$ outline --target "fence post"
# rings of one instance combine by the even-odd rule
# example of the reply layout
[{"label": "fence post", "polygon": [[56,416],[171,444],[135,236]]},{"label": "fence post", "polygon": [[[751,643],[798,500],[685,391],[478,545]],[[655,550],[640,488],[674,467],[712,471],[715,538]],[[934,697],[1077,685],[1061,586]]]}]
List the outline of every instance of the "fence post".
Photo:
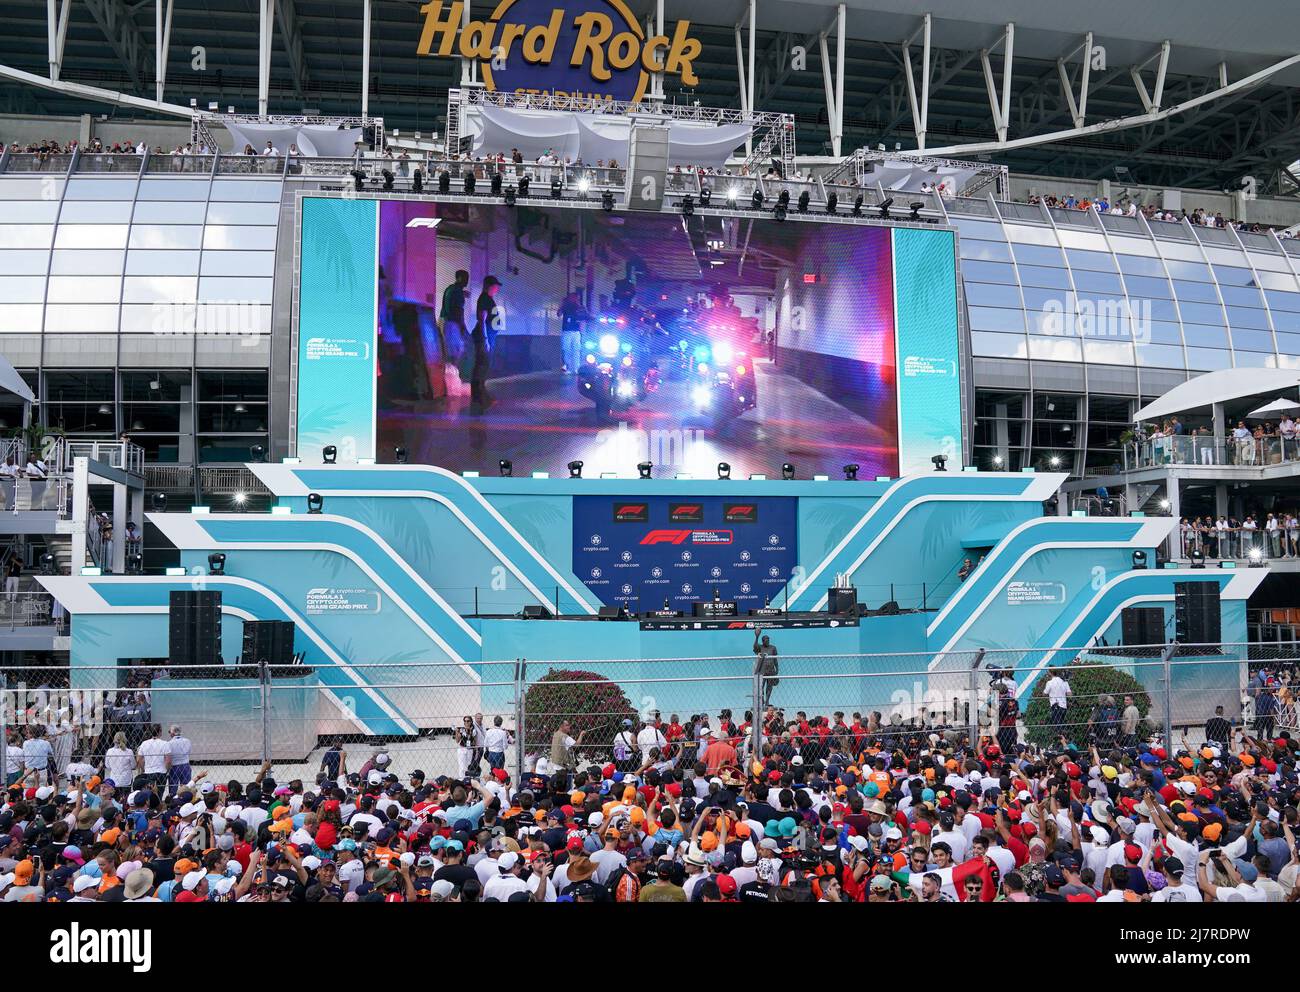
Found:
[{"label": "fence post", "polygon": [[1163,673],[1164,714],[1163,727],[1165,748],[1172,748],[1172,666],[1171,661],[1179,645],[1176,641],[1172,641],[1163,650],[1161,658]]},{"label": "fence post", "polygon": [[0,675],[0,779],[4,784],[4,788],[1,792],[7,792],[8,786],[8,719],[9,691],[7,687],[7,676]]},{"label": "fence post", "polygon": [[269,665],[265,660],[258,663],[260,688],[262,719],[261,717],[262,757],[263,763],[271,760],[270,722],[271,688]]},{"label": "fence post", "polygon": [[516,759],[515,776],[516,788],[523,778],[526,752],[526,726],[525,687],[526,659],[518,658],[516,662],[515,673],[515,725]]},{"label": "fence post", "polygon": [[980,710],[979,700],[980,696],[979,680],[982,669],[982,663],[985,656],[985,649],[981,648],[977,651],[971,666],[970,673],[968,711],[968,731],[972,749],[977,749],[979,740]]}]

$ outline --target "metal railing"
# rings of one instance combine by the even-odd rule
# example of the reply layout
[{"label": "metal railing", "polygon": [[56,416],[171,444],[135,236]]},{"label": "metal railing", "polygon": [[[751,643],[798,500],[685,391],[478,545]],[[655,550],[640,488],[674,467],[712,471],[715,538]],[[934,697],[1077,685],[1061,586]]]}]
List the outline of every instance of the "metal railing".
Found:
[{"label": "metal railing", "polygon": [[145,170],[147,175],[174,174],[182,173],[191,174],[206,175],[212,172],[217,156],[211,155],[177,154],[154,154],[149,157]]},{"label": "metal railing", "polygon": [[21,628],[50,627],[60,630],[67,625],[67,614],[49,593],[29,589],[10,592],[6,582],[6,587],[0,597],[0,629],[7,629],[11,632]]},{"label": "metal railing", "polygon": [[1221,559],[1255,561],[1274,560],[1300,557],[1300,526],[1290,527],[1274,518],[1275,526],[1270,526],[1267,518],[1257,527],[1227,526],[1220,528],[1215,524],[1182,522],[1177,532],[1176,557],[1183,559],[1198,556],[1213,560]]},{"label": "metal railing", "polygon": [[135,475],[144,475],[144,449],[138,445],[128,441],[79,440],[70,438],[64,442],[64,446],[67,468],[70,469],[72,460],[78,457],[84,457]]},{"label": "metal railing", "polygon": [[144,153],[88,153],[83,151],[77,157],[75,173],[91,172],[104,173],[136,174],[140,172],[144,157]]},{"label": "metal railing", "polygon": [[[614,762],[627,771],[659,759],[684,765],[701,755],[710,728],[725,727],[743,753],[778,736],[810,762],[841,750],[853,760],[868,745],[905,747],[934,733],[955,744],[965,739],[1056,749],[1061,739],[1083,750],[1149,741],[1202,743],[1218,729],[1211,721],[1220,706],[1234,738],[1243,731],[1265,739],[1295,723],[1298,645],[1219,644],[1187,646],[1162,644],[1103,648],[860,655],[778,655],[775,668],[760,667],[752,654],[715,658],[482,662],[470,677],[462,665],[438,662],[351,665],[356,682],[345,690],[324,688],[316,670],[307,667],[168,669],[165,660],[149,665],[1,668],[0,720],[9,731],[63,725],[75,738],[65,753],[101,764],[118,732],[134,753],[150,724],[178,725],[193,744],[193,767],[223,781],[238,765],[273,759],[277,778],[313,780],[332,747],[342,746],[349,772],[378,751],[389,753],[400,776],[418,767],[428,776],[483,774],[488,764],[502,764],[517,775]],[[358,705],[379,692],[404,724],[401,732],[374,738]],[[1047,682],[1059,673],[1071,686],[1065,707],[1054,709],[1045,695]],[[658,728],[628,749],[618,741],[626,719],[638,734],[649,724]]]},{"label": "metal railing", "polygon": [[1300,463],[1300,435],[1269,434],[1261,437],[1221,438],[1205,435],[1174,435],[1127,443],[1124,447],[1124,466],[1126,470],[1175,465],[1233,466],[1260,468],[1272,465]]}]

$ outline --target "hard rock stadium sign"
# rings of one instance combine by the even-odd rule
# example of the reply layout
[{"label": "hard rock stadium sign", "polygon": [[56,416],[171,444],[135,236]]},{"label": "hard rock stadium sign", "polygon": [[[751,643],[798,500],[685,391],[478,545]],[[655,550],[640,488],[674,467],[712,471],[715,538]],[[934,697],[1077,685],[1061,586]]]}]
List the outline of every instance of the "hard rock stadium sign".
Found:
[{"label": "hard rock stadium sign", "polygon": [[554,93],[599,99],[640,101],[654,72],[679,76],[684,86],[699,85],[692,63],[701,54],[701,42],[688,36],[690,21],[677,21],[670,35],[648,35],[622,0],[573,0],[564,9],[550,6],[551,0],[500,0],[488,19],[464,21],[464,0],[434,0],[419,8],[424,21],[416,52],[421,55],[477,60],[487,90],[529,93]]}]

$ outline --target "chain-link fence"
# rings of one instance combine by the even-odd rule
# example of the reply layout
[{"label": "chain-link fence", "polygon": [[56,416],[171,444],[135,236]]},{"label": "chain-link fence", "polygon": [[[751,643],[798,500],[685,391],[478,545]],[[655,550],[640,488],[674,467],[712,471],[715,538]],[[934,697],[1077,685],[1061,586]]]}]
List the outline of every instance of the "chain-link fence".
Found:
[{"label": "chain-link fence", "polygon": [[[714,762],[736,746],[741,757],[780,742],[813,760],[836,752],[856,756],[869,741],[891,746],[939,733],[952,742],[983,739],[1008,749],[1019,744],[1114,747],[1155,740],[1176,745],[1230,740],[1239,732],[1262,738],[1297,728],[1300,646],[1244,644],[853,655],[783,655],[550,662],[406,663],[317,670],[302,666],[223,666],[214,670],[142,667],[4,668],[0,699],[1,761],[9,781],[51,768],[62,777],[85,765],[114,780],[165,771],[166,755],[217,782],[249,778],[263,761],[271,761],[279,781],[385,770],[465,777],[504,767],[513,777],[610,762],[628,771],[663,762]],[[717,752],[708,752],[718,729],[727,740]]]}]

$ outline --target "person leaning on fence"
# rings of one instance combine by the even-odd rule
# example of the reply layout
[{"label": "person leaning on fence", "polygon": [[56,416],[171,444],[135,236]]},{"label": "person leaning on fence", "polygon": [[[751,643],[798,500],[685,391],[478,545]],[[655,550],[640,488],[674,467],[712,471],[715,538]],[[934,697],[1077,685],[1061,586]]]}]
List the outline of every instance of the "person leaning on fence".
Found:
[{"label": "person leaning on fence", "polygon": [[576,762],[575,750],[582,742],[587,732],[586,728],[580,731],[576,739],[571,736],[572,725],[570,720],[564,719],[552,736],[548,758],[548,770],[552,775],[558,770],[566,770],[574,766]]},{"label": "person leaning on fence", "polygon": [[778,652],[776,647],[772,644],[768,635],[762,635],[760,630],[756,625],[753,651],[757,657],[755,674],[762,677],[763,683],[762,702],[764,706],[768,705],[773,691],[779,683],[777,676],[779,672]]}]

